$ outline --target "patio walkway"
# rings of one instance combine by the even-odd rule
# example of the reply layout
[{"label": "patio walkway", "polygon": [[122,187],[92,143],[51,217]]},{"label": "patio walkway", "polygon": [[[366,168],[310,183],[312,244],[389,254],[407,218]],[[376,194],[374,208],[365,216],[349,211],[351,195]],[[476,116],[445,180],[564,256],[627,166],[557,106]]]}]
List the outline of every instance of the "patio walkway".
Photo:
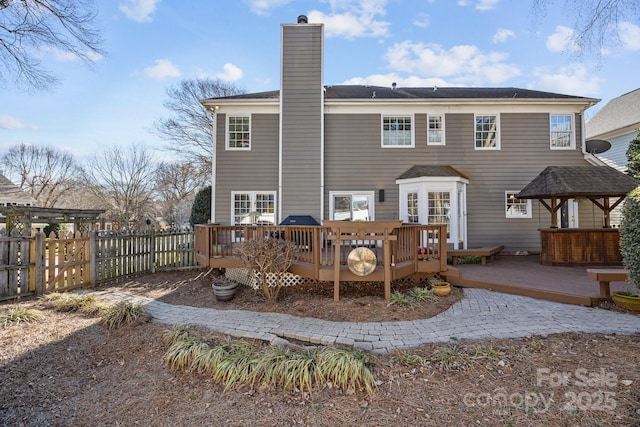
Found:
[{"label": "patio walkway", "polygon": [[[480,288],[560,302],[588,306],[596,305],[599,300],[599,283],[587,277],[587,268],[622,268],[620,267],[585,266],[545,266],[540,263],[540,257],[536,255],[519,256],[509,255],[499,255],[495,260],[485,265],[477,264],[459,264],[454,267],[461,271],[461,277],[457,278],[452,277],[448,280],[457,286]],[[632,286],[627,282],[611,282],[611,292],[628,289]]]},{"label": "patio walkway", "polygon": [[379,353],[416,347],[424,343],[443,342],[465,339],[510,338],[567,332],[599,333],[632,335],[640,332],[640,315],[627,314],[600,309],[559,303],[479,289],[464,289],[465,297],[440,315],[428,319],[399,322],[337,322],[273,313],[267,313],[237,310],[220,310],[168,304],[148,298],[115,291],[98,291],[95,296],[113,302],[122,301],[143,304],[154,320],[171,325],[199,325],[231,336],[264,340],[276,344],[286,343],[288,339],[322,345],[345,345]]}]

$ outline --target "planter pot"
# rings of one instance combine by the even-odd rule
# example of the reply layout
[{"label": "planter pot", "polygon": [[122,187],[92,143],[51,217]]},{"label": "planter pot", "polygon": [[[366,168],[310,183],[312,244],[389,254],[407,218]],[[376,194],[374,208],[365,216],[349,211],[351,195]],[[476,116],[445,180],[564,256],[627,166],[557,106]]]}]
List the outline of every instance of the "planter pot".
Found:
[{"label": "planter pot", "polygon": [[437,296],[446,296],[450,294],[451,292],[451,285],[447,282],[437,282],[439,283],[434,283],[431,285],[433,293]]},{"label": "planter pot", "polygon": [[632,294],[629,292],[614,292],[611,297],[617,306],[633,311],[640,311],[640,295],[636,294]]},{"label": "planter pot", "polygon": [[232,300],[235,294],[238,285],[237,283],[221,285],[213,283],[212,287],[217,300],[220,301],[228,301]]}]

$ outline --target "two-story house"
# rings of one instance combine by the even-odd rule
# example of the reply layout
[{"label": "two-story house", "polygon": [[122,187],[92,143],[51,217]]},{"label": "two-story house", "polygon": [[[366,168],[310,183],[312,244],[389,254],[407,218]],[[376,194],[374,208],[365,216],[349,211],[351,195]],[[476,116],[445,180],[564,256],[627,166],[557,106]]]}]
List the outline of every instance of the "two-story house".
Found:
[{"label": "two-story house", "polygon": [[[518,192],[549,165],[586,165],[583,114],[597,99],[515,88],[426,87],[418,88],[341,85],[325,85],[323,77],[323,24],[309,24],[303,15],[297,23],[281,25],[281,81],[279,90],[203,100],[203,104],[215,115],[212,193],[212,222],[223,224],[270,223],[277,224],[289,215],[309,215],[318,220],[348,220],[357,221],[400,219],[407,223],[445,223],[449,224],[448,243],[453,249],[503,244],[506,251],[540,250],[539,228],[549,226],[549,213],[535,201],[516,199]],[[566,203],[564,226],[601,226],[602,213],[589,202]]]}]

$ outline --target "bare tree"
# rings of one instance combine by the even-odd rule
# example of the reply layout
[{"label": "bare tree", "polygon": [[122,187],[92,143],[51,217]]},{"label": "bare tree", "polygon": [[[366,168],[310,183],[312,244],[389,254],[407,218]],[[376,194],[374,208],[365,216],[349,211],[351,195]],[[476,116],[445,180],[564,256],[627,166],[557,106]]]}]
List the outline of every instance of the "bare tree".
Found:
[{"label": "bare tree", "polygon": [[16,85],[31,90],[48,90],[59,81],[43,67],[39,57],[43,51],[51,50],[72,55],[89,65],[93,64],[98,57],[105,53],[101,50],[102,39],[99,32],[93,25],[96,14],[95,0],[0,0],[0,81],[6,81],[10,75],[14,76]]},{"label": "bare tree", "polygon": [[[599,57],[605,47],[620,44],[620,24],[624,22],[640,23],[640,2],[636,0],[567,0],[563,2],[567,15],[574,19],[573,29],[576,31],[571,41],[578,47],[579,54],[584,52],[595,51]],[[532,0],[532,14],[539,19],[545,19],[548,7],[556,3],[552,0]]]},{"label": "bare tree", "polygon": [[132,145],[125,149],[118,147],[104,149],[89,161],[85,174],[86,180],[97,196],[109,207],[104,216],[113,222],[113,229],[141,229],[146,220],[154,216],[153,209],[153,194],[156,166],[148,149],[141,145]]},{"label": "bare tree", "polygon": [[24,144],[13,146],[2,156],[2,163],[6,169],[7,176],[19,183],[20,188],[28,192],[43,207],[55,207],[64,196],[76,187],[80,170],[71,154],[57,150],[51,147],[40,147]]},{"label": "bare tree", "polygon": [[163,149],[177,154],[182,161],[194,164],[201,175],[206,176],[211,172],[213,117],[200,102],[203,99],[241,94],[243,90],[217,79],[185,79],[176,86],[167,89],[168,100],[164,103],[165,107],[173,113],[172,117],[160,119],[155,125],[155,132],[167,143]]},{"label": "bare tree", "polygon": [[205,185],[205,182],[193,164],[189,163],[184,163],[175,162],[171,163],[162,163],[158,168],[156,174],[156,191],[159,197],[159,207],[161,216],[171,224],[179,226],[188,223],[192,205],[196,192]]}]

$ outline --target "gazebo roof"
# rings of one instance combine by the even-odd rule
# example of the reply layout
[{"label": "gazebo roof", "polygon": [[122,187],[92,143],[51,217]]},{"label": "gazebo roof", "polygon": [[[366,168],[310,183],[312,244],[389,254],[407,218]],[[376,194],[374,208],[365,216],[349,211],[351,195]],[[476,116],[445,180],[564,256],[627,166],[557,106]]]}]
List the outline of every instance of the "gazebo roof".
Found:
[{"label": "gazebo roof", "polygon": [[520,199],[539,199],[555,197],[624,197],[639,185],[640,181],[613,168],[606,166],[589,166],[550,166],[546,168],[526,186],[519,193],[516,197]]}]

